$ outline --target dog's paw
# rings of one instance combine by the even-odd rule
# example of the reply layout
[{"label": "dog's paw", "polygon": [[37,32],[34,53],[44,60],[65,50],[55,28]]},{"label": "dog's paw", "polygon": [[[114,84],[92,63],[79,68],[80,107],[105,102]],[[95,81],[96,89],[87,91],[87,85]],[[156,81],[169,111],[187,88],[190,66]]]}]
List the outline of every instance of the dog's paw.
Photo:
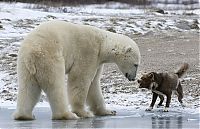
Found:
[{"label": "dog's paw", "polygon": [[149,107],[144,111],[152,111],[153,107]]},{"label": "dog's paw", "polygon": [[169,112],[169,110],[166,106],[163,110],[163,112]]}]

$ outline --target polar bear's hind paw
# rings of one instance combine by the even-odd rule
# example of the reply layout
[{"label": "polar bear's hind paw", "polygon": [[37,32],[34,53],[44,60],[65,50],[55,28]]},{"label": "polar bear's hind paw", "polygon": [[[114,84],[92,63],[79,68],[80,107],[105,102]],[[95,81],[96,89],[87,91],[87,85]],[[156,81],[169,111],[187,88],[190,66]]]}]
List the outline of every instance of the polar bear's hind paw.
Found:
[{"label": "polar bear's hind paw", "polygon": [[113,116],[117,114],[118,113],[114,110],[103,110],[105,111],[96,112],[95,115],[100,116],[109,116],[109,115]]},{"label": "polar bear's hind paw", "polygon": [[86,118],[94,117],[93,113],[89,111],[74,111],[74,113],[76,113],[79,117]]},{"label": "polar bear's hind paw", "polygon": [[61,115],[54,115],[52,118],[52,120],[76,120],[80,118],[74,113],[70,112],[66,112]]}]

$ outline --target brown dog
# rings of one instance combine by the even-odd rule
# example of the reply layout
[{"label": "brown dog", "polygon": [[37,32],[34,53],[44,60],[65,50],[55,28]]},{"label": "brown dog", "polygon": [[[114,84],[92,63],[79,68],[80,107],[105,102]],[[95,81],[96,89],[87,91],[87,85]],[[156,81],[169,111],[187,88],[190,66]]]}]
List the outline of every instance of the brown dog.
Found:
[{"label": "brown dog", "polygon": [[178,96],[178,100],[181,104],[183,107],[182,97],[183,99],[183,90],[181,84],[179,80],[184,74],[188,70],[189,66],[187,63],[184,63],[178,70],[177,72],[173,73],[160,73],[152,72],[144,75],[138,80],[139,86],[139,88],[146,88],[152,90],[153,94],[152,103],[151,101],[150,107],[145,111],[150,111],[152,110],[158,96],[159,96],[160,100],[160,103],[157,105],[161,107],[164,100],[164,96],[168,97],[167,98],[166,105],[164,111],[167,112],[170,104],[172,92],[175,91],[175,92]]}]

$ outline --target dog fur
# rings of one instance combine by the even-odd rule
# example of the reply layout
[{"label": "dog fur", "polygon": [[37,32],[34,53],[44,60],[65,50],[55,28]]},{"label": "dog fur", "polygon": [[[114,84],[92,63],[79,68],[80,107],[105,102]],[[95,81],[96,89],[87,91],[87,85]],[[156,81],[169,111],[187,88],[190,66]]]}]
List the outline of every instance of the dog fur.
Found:
[{"label": "dog fur", "polygon": [[164,111],[167,112],[170,104],[172,92],[173,94],[174,90],[178,97],[178,100],[181,104],[183,107],[182,97],[183,99],[183,91],[179,78],[180,78],[185,74],[189,67],[190,66],[186,63],[184,63],[176,72],[172,73],[160,73],[152,72],[145,74],[138,80],[139,86],[139,88],[145,88],[151,90],[152,90],[153,94],[152,101],[149,108],[145,109],[148,111],[150,111],[152,110],[158,96],[159,96],[160,100],[158,106],[162,106],[162,104],[164,100],[164,96],[168,97],[167,98],[166,105]]}]

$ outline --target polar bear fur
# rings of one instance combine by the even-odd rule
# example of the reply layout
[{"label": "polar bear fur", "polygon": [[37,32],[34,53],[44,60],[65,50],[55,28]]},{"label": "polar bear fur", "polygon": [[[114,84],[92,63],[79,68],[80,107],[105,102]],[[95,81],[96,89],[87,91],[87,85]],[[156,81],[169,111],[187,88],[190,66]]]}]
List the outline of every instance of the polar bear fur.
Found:
[{"label": "polar bear fur", "polygon": [[[135,42],[126,36],[102,30],[91,26],[74,24],[62,21],[55,20],[41,24],[30,33],[25,39],[21,45],[18,56],[17,68],[18,76],[18,83],[19,87],[18,91],[17,106],[16,110],[14,114],[14,119],[19,120],[30,120],[34,119],[34,115],[32,113],[34,107],[38,101],[42,90],[45,92],[48,98],[52,112],[52,119],[76,119],[79,117],[91,117],[94,115],[113,115],[117,112],[106,109],[105,103],[99,83],[100,77],[104,63],[116,63],[122,72],[130,81],[135,79],[137,68],[140,62],[140,52],[138,47]],[[67,85],[65,87],[65,74],[68,74]],[[89,110],[86,110],[86,105],[89,106]],[[71,110],[67,107],[71,105]]]}]

